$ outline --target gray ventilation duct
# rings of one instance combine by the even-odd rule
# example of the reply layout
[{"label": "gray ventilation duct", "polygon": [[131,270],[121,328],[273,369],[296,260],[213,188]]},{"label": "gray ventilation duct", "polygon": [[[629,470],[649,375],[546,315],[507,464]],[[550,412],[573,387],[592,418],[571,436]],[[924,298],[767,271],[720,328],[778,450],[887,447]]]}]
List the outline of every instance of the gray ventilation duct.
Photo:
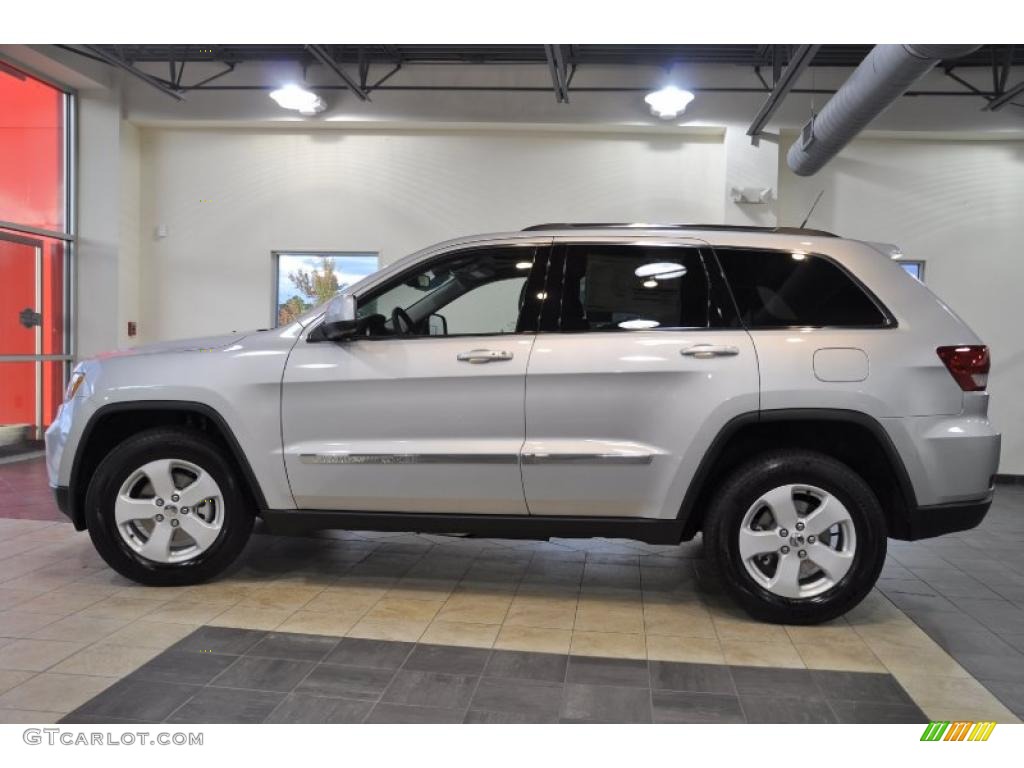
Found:
[{"label": "gray ventilation duct", "polygon": [[832,97],[819,114],[806,124],[787,154],[788,167],[797,175],[810,176],[818,171],[876,117],[898,98],[916,81],[942,60],[966,55],[978,49],[979,45],[928,45],[887,44],[875,46],[849,78]]}]

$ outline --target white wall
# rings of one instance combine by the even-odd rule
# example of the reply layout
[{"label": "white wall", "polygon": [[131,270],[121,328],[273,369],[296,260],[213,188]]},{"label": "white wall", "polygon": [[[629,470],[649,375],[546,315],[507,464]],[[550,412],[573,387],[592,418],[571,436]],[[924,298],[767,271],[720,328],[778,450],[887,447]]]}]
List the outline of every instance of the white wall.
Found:
[{"label": "white wall", "polygon": [[110,348],[118,338],[120,210],[121,193],[119,132],[120,120],[120,104],[115,93],[94,90],[80,92],[78,104],[78,220],[76,300],[77,334],[77,357],[82,358]]},{"label": "white wall", "polygon": [[120,198],[118,281],[118,346],[130,345],[134,340],[128,336],[128,322],[139,320],[140,300],[140,278],[141,154],[140,131],[130,123],[123,120],[120,124],[120,152],[119,156],[121,193]]},{"label": "white wall", "polygon": [[1024,282],[1024,141],[926,141],[856,140],[816,176],[804,180],[790,173],[781,157],[780,186],[780,222],[799,222],[820,190],[826,192],[808,225],[834,231],[845,236],[900,244],[908,258],[926,260],[925,282],[991,347],[993,365],[989,388],[991,393],[990,414],[1003,433],[1002,473],[1024,474],[1024,335],[1019,315],[1021,286]]},{"label": "white wall", "polygon": [[[501,231],[547,221],[722,221],[724,156],[721,136],[699,136],[539,132],[416,132],[245,130],[195,130],[148,128],[142,130],[141,340],[154,340],[265,326],[270,321],[271,251],[284,249],[378,251],[384,264],[434,242],[474,232]],[[155,239],[156,225],[167,225],[168,237]]]}]

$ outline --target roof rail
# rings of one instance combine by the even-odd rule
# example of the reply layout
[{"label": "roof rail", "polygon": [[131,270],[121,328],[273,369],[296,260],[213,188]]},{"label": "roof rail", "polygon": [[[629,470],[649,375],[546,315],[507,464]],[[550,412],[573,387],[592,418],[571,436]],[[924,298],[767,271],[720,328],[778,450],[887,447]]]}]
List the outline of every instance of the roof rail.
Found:
[{"label": "roof rail", "polygon": [[728,225],[713,224],[709,225],[697,224],[658,224],[636,223],[545,223],[526,227],[521,231],[539,231],[569,229],[659,229],[688,231],[693,230],[718,231],[753,232],[831,237],[839,237],[836,234],[821,230],[796,227],[775,227]]}]

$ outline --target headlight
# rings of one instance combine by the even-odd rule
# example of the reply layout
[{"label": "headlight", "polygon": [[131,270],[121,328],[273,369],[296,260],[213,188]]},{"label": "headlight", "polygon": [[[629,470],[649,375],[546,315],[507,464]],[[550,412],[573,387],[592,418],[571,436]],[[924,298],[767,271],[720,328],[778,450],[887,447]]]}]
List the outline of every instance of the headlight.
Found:
[{"label": "headlight", "polygon": [[64,401],[67,402],[71,400],[75,395],[85,379],[85,374],[81,372],[77,372],[72,374],[67,386],[65,393]]}]

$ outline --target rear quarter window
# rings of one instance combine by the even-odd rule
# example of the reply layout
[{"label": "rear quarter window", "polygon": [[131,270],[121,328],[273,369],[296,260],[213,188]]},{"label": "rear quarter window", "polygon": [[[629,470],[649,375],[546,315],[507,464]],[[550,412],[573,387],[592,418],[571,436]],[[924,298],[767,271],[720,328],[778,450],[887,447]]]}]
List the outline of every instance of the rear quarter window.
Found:
[{"label": "rear quarter window", "polygon": [[779,328],[795,326],[830,327],[884,327],[890,324],[886,315],[861,285],[839,266],[826,258],[809,254],[738,249],[715,249],[736,302],[740,318],[745,326],[755,328]]}]

